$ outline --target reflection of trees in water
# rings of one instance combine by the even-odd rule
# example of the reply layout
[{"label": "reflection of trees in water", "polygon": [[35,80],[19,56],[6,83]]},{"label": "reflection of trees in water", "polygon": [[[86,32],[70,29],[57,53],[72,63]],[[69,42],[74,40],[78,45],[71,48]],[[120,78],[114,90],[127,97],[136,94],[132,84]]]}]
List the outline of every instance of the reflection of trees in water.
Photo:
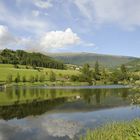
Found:
[{"label": "reflection of trees in water", "polygon": [[53,90],[49,90],[50,94],[52,99],[56,98],[56,90],[54,88]]},{"label": "reflection of trees in water", "polygon": [[15,92],[14,90],[17,100],[19,100],[20,99],[21,91],[20,89],[16,88],[15,87]]},{"label": "reflection of trees in water", "polygon": [[14,93],[13,89],[11,90],[10,88],[6,88],[6,91],[5,91],[8,99],[12,100],[13,99],[13,95]]},{"label": "reflection of trees in water", "polygon": [[35,94],[37,98],[39,97],[40,89],[38,88],[36,88],[36,94]]},{"label": "reflection of trees in water", "polygon": [[131,89],[131,92],[135,93],[133,94],[129,94],[128,96],[131,101],[132,104],[136,105],[140,105],[140,88],[136,89]]},{"label": "reflection of trees in water", "polygon": [[96,94],[95,98],[96,96],[96,104],[100,104],[101,98],[100,100],[101,96],[101,92],[100,94],[99,90],[97,90]]},{"label": "reflection of trees in water", "polygon": [[[5,99],[5,106],[6,104],[7,103],[12,105],[13,104],[17,105],[20,104],[28,104],[34,101],[35,102],[46,100],[55,100],[59,98],[63,98],[67,99],[68,102],[72,102],[76,100],[81,100],[85,105],[92,106],[92,107],[95,106],[101,107],[102,106],[112,106],[116,104],[122,103],[128,100],[128,93],[129,95],[128,89],[72,89],[66,89],[68,90],[58,89],[60,90],[54,89],[36,88],[28,88],[16,87],[14,88],[7,88],[9,89],[5,91],[4,90],[5,94],[0,94],[0,99]],[[4,96],[6,97],[1,97]]]},{"label": "reflection of trees in water", "polygon": [[63,91],[61,89],[59,92],[60,97],[63,93]]},{"label": "reflection of trees in water", "polygon": [[[0,99],[4,99],[2,98],[6,99],[4,101],[6,106],[6,103],[11,104],[26,103],[33,102],[31,101],[35,99],[39,101],[41,100],[44,100],[60,98],[65,97],[74,96],[78,94],[80,93],[78,92],[79,93],[75,92],[77,93],[73,92],[72,93],[70,89],[68,92],[65,92],[65,90],[58,90],[54,89],[54,90],[49,89],[33,88],[18,87],[15,87],[11,88],[7,88],[7,90],[2,93],[4,94],[0,94]],[[1,101],[3,102],[3,100],[0,100]]]},{"label": "reflection of trees in water", "polygon": [[60,98],[58,99],[50,100],[46,101],[42,101],[38,102],[35,100],[33,102],[25,104],[21,104],[9,106],[6,106],[0,107],[0,118],[2,118],[6,120],[12,119],[15,118],[19,118],[17,119],[23,118],[27,116],[33,115],[33,116],[42,114],[56,107],[56,106],[63,105],[61,104],[65,103],[66,99],[64,98]]},{"label": "reflection of trees in water", "polygon": [[45,95],[45,98],[48,98],[49,96],[47,92]]},{"label": "reflection of trees in water", "polygon": [[[129,100],[128,99],[129,90],[127,89],[85,89],[87,90],[82,90],[80,91],[80,95],[82,96],[85,102],[92,105],[92,104],[99,105],[103,103],[108,97],[110,97],[115,100],[117,101],[117,98],[122,98],[125,102],[125,100]],[[109,102],[111,102],[110,100]]]},{"label": "reflection of trees in water", "polygon": [[46,93],[44,89],[41,89],[40,91],[40,95],[42,99],[45,99],[45,95]]},{"label": "reflection of trees in water", "polygon": [[23,97],[26,98],[27,90],[26,88],[23,88]]},{"label": "reflection of trees in water", "polygon": [[121,96],[122,94],[121,98],[122,97],[124,101],[127,99],[128,95],[129,94],[128,89],[123,89],[122,92]]},{"label": "reflection of trees in water", "polygon": [[101,93],[102,95],[101,90],[97,89],[87,89],[85,90],[81,90],[81,95],[86,103],[91,104],[100,104],[100,99],[101,101],[100,97],[101,99]]}]

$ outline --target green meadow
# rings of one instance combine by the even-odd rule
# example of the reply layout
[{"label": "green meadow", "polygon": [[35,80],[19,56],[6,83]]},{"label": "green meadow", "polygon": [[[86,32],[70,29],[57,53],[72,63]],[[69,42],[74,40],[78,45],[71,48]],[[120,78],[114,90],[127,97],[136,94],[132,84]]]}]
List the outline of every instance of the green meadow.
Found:
[{"label": "green meadow", "polygon": [[40,70],[35,69],[31,67],[26,68],[26,66],[20,65],[17,66],[20,68],[15,68],[14,65],[10,64],[0,64],[0,82],[6,82],[8,75],[12,75],[13,82],[16,77],[18,73],[19,74],[22,82],[22,77],[25,76],[28,82],[28,80],[29,80],[31,76],[38,76],[36,75],[40,76],[42,75],[45,79],[46,81],[49,80],[49,75],[52,70],[54,72],[56,76],[56,80],[60,81],[63,80],[65,81],[67,79],[71,76],[74,75],[79,75],[80,73],[79,71],[75,70],[62,70],[56,69],[44,68],[40,68]]}]

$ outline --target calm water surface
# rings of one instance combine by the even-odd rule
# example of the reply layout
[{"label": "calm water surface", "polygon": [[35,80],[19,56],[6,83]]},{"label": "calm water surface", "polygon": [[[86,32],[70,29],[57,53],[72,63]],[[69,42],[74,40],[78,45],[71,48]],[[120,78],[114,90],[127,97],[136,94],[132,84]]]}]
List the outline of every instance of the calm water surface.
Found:
[{"label": "calm water surface", "polygon": [[136,93],[129,89],[121,87],[119,88],[114,86],[109,88],[102,87],[98,88],[74,89],[69,88],[65,89],[49,89],[41,87],[14,87],[0,90],[0,140],[59,140],[63,140],[78,139],[79,135],[84,134],[88,128],[93,129],[102,125],[109,122],[116,121],[130,120],[136,118],[140,118],[140,110],[139,106],[132,105],[132,100]]}]

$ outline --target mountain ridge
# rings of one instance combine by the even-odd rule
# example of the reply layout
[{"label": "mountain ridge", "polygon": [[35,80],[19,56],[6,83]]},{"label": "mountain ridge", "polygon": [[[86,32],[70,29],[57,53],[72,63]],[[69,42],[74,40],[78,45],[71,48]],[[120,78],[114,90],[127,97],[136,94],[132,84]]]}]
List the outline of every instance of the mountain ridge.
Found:
[{"label": "mountain ridge", "polygon": [[75,52],[73,53],[67,52],[65,53],[46,53],[47,55],[52,57],[65,63],[66,64],[68,64],[83,65],[84,63],[88,63],[92,66],[94,66],[95,62],[98,61],[99,61],[100,64],[107,67],[111,67],[120,66],[122,64],[126,64],[137,59],[139,59],[139,58],[131,56],[112,55],[108,54],[101,54],[86,52],[81,52],[75,53]]}]

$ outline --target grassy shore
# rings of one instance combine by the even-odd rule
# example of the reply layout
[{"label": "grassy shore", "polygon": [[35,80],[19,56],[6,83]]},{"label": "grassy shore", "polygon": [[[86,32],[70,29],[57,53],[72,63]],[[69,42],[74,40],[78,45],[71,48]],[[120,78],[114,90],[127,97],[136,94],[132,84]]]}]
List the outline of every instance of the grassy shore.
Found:
[{"label": "grassy shore", "polygon": [[59,87],[66,86],[86,86],[90,85],[86,82],[63,82],[59,81],[53,82],[48,81],[44,82],[33,82],[35,83],[28,82],[24,82],[26,83],[22,82],[16,83],[15,82],[8,84],[6,84],[6,87],[17,86],[61,86]]},{"label": "grassy shore", "polygon": [[[73,75],[77,76],[81,74],[82,73],[78,70],[73,70],[69,69],[65,70],[54,69],[46,68],[39,68],[40,70],[32,68],[34,67],[28,66],[29,67],[22,65],[18,65],[18,68],[15,68],[14,65],[10,64],[0,64],[0,85],[12,86],[15,85],[24,86],[22,85],[30,86],[34,86],[38,85],[43,86],[41,85],[52,86],[86,86],[90,84],[87,82],[82,82],[74,81],[74,82],[70,80],[70,77]],[[43,76],[44,78],[45,79],[41,82],[31,82],[30,78],[32,77],[36,77],[37,75],[39,79],[40,76]],[[49,76],[51,71],[53,71],[55,74],[56,78],[55,82],[51,82],[49,79]],[[19,73],[20,77],[20,82],[16,83],[15,80],[15,79]],[[12,81],[9,83],[8,84],[7,79],[9,75],[12,75]],[[97,84],[95,85],[101,85],[105,84],[101,81],[99,81],[95,83]],[[23,82],[23,77],[26,77],[26,82]]]},{"label": "grassy shore", "polygon": [[54,69],[44,68],[40,68],[40,70],[34,69],[32,67],[28,67],[28,69],[25,67],[27,66],[19,65],[19,68],[15,68],[14,65],[8,64],[0,64],[0,82],[5,82],[7,79],[8,75],[12,75],[13,81],[16,77],[18,73],[19,74],[22,81],[22,77],[25,76],[28,82],[28,80],[29,80],[31,76],[34,76],[39,75],[37,76],[43,75],[46,81],[49,80],[49,75],[50,71],[53,71],[55,73],[56,77],[56,79],[63,81],[64,80],[68,78],[72,75],[76,75],[80,74],[80,72],[76,70],[64,70]]},{"label": "grassy shore", "polygon": [[[65,70],[55,69],[45,68],[39,67],[35,68],[31,66],[18,65],[18,67],[15,67],[15,65],[9,64],[0,64],[0,85],[5,85],[9,86],[14,85],[38,85],[57,86],[84,86],[89,85],[89,82],[80,82],[80,80],[72,80],[72,77],[77,77],[83,73],[79,70],[69,69]],[[91,85],[102,85],[106,84],[109,85],[113,84],[113,83],[108,77],[107,80],[93,80],[90,84]],[[126,80],[122,80],[124,81],[118,81],[118,84],[131,85],[135,86],[136,87],[140,85],[139,81],[130,83],[130,80],[129,82]],[[55,82],[51,82],[50,77],[50,76],[52,72],[55,76]],[[19,80],[17,81],[17,76]],[[101,78],[103,78],[102,76]],[[37,79],[39,80],[36,80]]]},{"label": "grassy shore", "polygon": [[100,128],[98,128],[93,131],[88,131],[85,137],[82,137],[81,140],[140,140],[140,119],[138,119],[128,122],[115,122],[111,124],[108,124]]}]

